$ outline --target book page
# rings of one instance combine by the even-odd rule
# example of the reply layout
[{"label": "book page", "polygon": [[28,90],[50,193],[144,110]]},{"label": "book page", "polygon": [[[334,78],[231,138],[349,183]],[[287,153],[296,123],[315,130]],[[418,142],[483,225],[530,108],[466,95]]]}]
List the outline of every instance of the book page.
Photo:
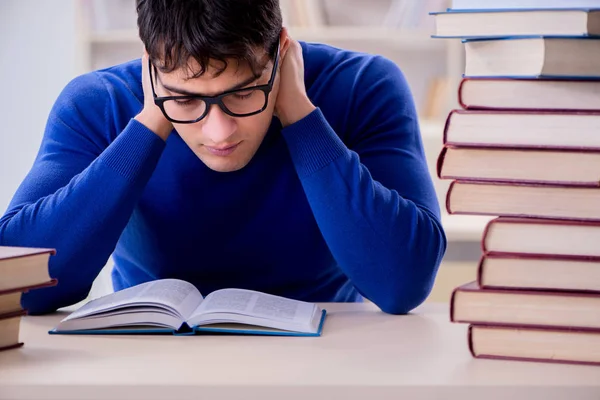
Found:
[{"label": "book page", "polygon": [[202,296],[195,286],[185,281],[174,279],[163,279],[144,283],[92,300],[76,311],[68,316],[65,320],[79,318],[90,315],[127,307],[129,313],[131,307],[136,305],[143,306],[150,304],[161,304],[163,309],[171,310],[177,314],[177,316],[183,319],[196,309],[202,301]]},{"label": "book page", "polygon": [[237,289],[223,289],[214,292],[207,296],[205,300],[201,303],[197,310],[193,312],[192,319],[200,314],[204,315],[212,313],[227,313],[245,315],[295,324],[305,324],[310,322],[314,313],[315,305],[309,303],[286,298],[249,290]]}]

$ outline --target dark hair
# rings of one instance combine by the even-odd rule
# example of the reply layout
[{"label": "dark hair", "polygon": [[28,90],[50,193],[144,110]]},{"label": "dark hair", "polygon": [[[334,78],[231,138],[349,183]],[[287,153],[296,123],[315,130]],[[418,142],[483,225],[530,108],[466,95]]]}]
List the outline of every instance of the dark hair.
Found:
[{"label": "dark hair", "polygon": [[[227,60],[231,59],[247,63],[255,73],[263,66],[257,59],[257,49],[262,49],[272,56],[274,55],[282,25],[282,19],[279,0],[137,0],[136,8],[138,16],[137,21],[140,37],[151,59],[159,69],[167,73],[185,67],[190,78],[198,77],[207,71],[211,60],[218,60],[221,64],[217,70],[217,75],[227,68]],[[188,62],[190,57],[196,60],[200,67],[200,71],[190,71]]]}]

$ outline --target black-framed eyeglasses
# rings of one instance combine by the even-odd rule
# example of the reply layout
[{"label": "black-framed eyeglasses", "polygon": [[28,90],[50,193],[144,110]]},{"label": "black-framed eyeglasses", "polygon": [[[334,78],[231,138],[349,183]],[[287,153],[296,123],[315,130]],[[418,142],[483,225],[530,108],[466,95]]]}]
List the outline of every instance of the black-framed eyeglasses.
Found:
[{"label": "black-framed eyeglasses", "polygon": [[203,119],[208,113],[212,104],[217,104],[224,113],[236,117],[247,117],[261,113],[267,108],[269,95],[273,87],[279,60],[279,43],[278,43],[271,76],[267,84],[232,90],[213,96],[188,95],[160,97],[156,95],[152,73],[158,76],[156,68],[149,59],[148,64],[151,86],[155,104],[160,108],[166,118],[172,123],[187,124],[195,123]]}]

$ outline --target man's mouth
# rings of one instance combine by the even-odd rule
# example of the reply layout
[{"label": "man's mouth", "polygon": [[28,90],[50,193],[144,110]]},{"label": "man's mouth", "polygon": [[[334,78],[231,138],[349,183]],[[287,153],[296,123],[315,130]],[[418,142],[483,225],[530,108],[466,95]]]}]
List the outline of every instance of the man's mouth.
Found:
[{"label": "man's mouth", "polygon": [[237,142],[239,143],[226,145],[218,146],[208,146],[206,145],[204,146],[211,154],[222,157],[227,156],[233,153],[237,148],[241,142]]}]

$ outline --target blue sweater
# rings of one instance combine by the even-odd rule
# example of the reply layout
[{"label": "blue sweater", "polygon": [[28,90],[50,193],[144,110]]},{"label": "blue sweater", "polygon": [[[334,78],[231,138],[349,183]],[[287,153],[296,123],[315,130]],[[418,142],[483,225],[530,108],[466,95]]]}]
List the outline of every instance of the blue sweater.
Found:
[{"label": "blue sweater", "polygon": [[51,247],[58,251],[50,260],[50,274],[59,280],[58,286],[25,293],[21,301],[31,314],[43,314],[85,299],[94,280],[112,254],[115,265],[112,275],[114,290],[161,278],[178,278],[194,283],[203,294],[225,287],[246,288],[313,302],[355,302],[367,297],[387,313],[405,314],[423,302],[430,292],[447,243],[440,221],[439,206],[424,155],[414,103],[405,78],[395,64],[381,57],[345,51],[324,45],[301,43],[305,62],[305,81],[308,95],[317,109],[301,120],[283,129],[275,117],[261,146],[249,165],[237,172],[221,173],[209,169],[198,159],[175,132],[165,142],[133,118],[143,107],[140,59],[74,78],[62,91],[50,113],[38,156],[0,221],[0,245]]}]

